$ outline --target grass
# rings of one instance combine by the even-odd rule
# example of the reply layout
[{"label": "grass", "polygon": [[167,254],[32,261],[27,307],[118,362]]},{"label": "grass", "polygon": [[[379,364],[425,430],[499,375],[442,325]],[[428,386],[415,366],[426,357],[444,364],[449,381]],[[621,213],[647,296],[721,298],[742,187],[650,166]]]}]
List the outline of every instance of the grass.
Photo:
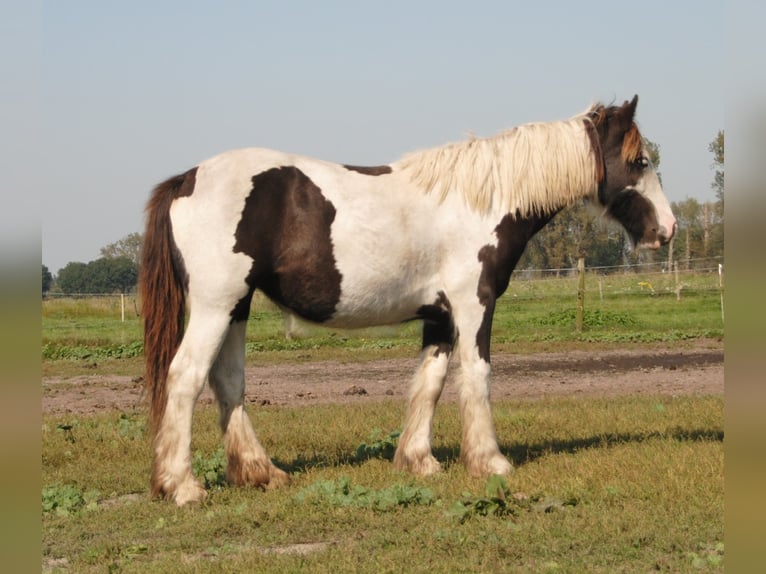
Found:
[{"label": "grass", "polygon": [[[197,572],[423,572],[428,571],[503,572],[682,572],[721,571],[723,564],[723,406],[721,397],[626,397],[618,399],[552,399],[530,402],[500,402],[494,408],[502,450],[513,459],[517,471],[504,487],[468,477],[456,459],[460,433],[456,404],[444,404],[436,413],[433,448],[446,469],[440,476],[418,479],[391,469],[389,448],[369,449],[395,440],[405,405],[397,401],[365,406],[262,407],[253,413],[262,440],[278,464],[292,472],[293,485],[268,492],[226,486],[212,479],[206,504],[180,509],[169,503],[148,501],[149,447],[143,413],[110,413],[92,417],[44,416],[42,435],[43,470],[42,563],[44,571]],[[215,410],[201,407],[195,419],[194,450],[198,468],[214,472],[222,466]]]},{"label": "grass", "polygon": [[[517,470],[507,483],[471,479],[457,461],[460,430],[456,404],[441,404],[434,423],[434,452],[445,468],[439,476],[417,479],[392,469],[390,462],[406,406],[398,401],[358,406],[250,407],[255,426],[274,461],[293,475],[292,486],[266,491],[226,486],[216,410],[199,406],[194,421],[194,470],[210,490],[206,504],[184,508],[148,499],[150,449],[143,410],[95,415],[42,415],[42,570],[48,572],[448,572],[717,572],[723,570],[723,397],[633,397],[610,399],[572,398],[496,402],[494,414],[502,451],[512,459]],[[680,300],[676,300],[674,276],[666,275],[587,276],[585,331],[574,330],[576,282],[573,278],[513,281],[498,304],[493,329],[493,352],[515,352],[622,347],[630,343],[664,348],[724,335],[716,275],[684,273]],[[136,375],[142,372],[141,326],[135,301],[127,297],[126,322],[120,322],[119,299],[47,300],[42,303],[42,375],[62,377],[99,372]],[[303,326],[301,337],[286,341],[282,314],[267,301],[255,297],[247,337],[248,361],[268,362],[372,359],[414,355],[420,347],[418,323],[350,332]]]},{"label": "grass", "polygon": [[[673,343],[704,338],[723,338],[723,332],[717,276],[709,273],[686,273],[681,276],[681,299],[676,299],[674,278],[669,274],[630,274],[608,275],[587,274],[584,331],[578,334],[575,329],[576,278],[567,278],[512,281],[506,294],[498,301],[493,325],[492,348],[500,352],[528,352],[551,348],[570,348],[593,343],[608,345]],[[42,347],[43,373],[87,374],[95,362],[117,374],[141,372],[142,326],[137,311],[141,306],[133,297],[127,297],[125,319],[122,323],[119,298],[51,299],[42,303]],[[332,359],[357,360],[415,355],[420,348],[420,323],[416,322],[395,326],[346,331],[301,324],[299,337],[285,339],[283,316],[277,308],[257,293],[250,314],[247,336],[248,360],[262,362],[307,361]]]}]

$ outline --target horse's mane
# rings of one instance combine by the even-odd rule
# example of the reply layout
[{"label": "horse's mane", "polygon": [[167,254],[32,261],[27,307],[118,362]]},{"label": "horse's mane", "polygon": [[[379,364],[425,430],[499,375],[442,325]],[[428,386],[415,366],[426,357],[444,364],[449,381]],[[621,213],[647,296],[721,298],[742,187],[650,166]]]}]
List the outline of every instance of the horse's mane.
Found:
[{"label": "horse's mane", "polygon": [[590,131],[604,120],[606,109],[602,104],[595,104],[584,113],[563,121],[525,124],[488,138],[471,138],[466,141],[408,154],[396,163],[397,169],[407,174],[413,182],[426,193],[434,193],[442,202],[450,193],[461,193],[469,206],[482,213],[494,208],[523,217],[557,210],[595,193],[602,176],[602,157],[596,157]]}]

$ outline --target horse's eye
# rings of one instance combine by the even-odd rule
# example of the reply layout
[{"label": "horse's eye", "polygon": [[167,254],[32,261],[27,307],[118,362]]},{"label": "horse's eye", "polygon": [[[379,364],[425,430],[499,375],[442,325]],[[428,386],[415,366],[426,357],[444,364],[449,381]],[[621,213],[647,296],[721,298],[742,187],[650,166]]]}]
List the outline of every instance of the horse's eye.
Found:
[{"label": "horse's eye", "polygon": [[643,169],[649,166],[649,158],[643,156],[639,158],[634,162],[635,166]]}]

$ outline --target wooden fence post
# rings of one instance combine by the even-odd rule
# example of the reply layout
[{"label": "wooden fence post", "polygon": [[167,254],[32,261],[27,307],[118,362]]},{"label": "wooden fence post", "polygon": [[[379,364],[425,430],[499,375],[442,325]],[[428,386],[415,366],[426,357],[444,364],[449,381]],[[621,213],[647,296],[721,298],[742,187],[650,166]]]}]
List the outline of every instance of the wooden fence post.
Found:
[{"label": "wooden fence post", "polygon": [[603,303],[603,277],[599,276],[598,280],[599,288],[599,294],[600,302]]},{"label": "wooden fence post", "polygon": [[583,329],[584,313],[585,283],[585,261],[583,257],[579,257],[577,265],[578,281],[577,303],[576,310],[576,331],[581,334]]},{"label": "wooden fence post", "polygon": [[723,273],[723,264],[718,263],[719,284],[720,296],[721,314],[722,322],[724,322],[724,296]]}]

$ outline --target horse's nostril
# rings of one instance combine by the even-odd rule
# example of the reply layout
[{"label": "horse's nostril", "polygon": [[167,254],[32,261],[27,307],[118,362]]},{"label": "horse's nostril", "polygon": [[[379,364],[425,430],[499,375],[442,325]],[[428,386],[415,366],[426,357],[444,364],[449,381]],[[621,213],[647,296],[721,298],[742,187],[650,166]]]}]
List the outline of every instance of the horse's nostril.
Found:
[{"label": "horse's nostril", "polygon": [[667,244],[672,238],[675,234],[677,226],[675,222],[670,230],[664,227],[660,227],[659,231],[657,234],[659,240],[662,245]]},{"label": "horse's nostril", "polygon": [[665,229],[664,237],[665,235],[665,242],[669,242],[674,236],[676,234],[677,230],[678,227],[677,222],[674,222],[670,229],[669,234]]}]

